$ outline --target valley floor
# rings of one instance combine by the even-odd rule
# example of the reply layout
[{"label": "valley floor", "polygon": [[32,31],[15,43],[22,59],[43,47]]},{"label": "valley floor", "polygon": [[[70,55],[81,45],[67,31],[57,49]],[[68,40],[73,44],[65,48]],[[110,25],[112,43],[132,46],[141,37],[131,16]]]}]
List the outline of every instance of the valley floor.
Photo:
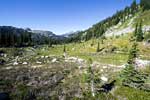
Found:
[{"label": "valley floor", "polygon": [[[94,40],[94,44],[95,45],[91,46],[92,40],[86,42],[80,43],[74,43],[66,45],[66,56],[64,56],[63,51],[63,45],[55,45],[52,47],[45,46],[41,46],[34,48],[30,47],[22,48],[1,48],[0,50],[5,52],[1,55],[1,59],[0,72],[0,93],[8,93],[13,100],[50,100],[48,99],[57,100],[68,100],[72,99],[75,100],[81,99],[88,100],[98,100],[96,99],[105,100],[149,100],[150,96],[150,92],[145,92],[147,91],[127,87],[123,86],[120,82],[118,77],[120,73],[120,71],[124,68],[127,61],[128,55],[129,42],[125,40],[126,36],[115,40],[111,39],[106,40],[100,45],[101,51],[96,53],[97,43],[100,40]],[[150,57],[149,55],[150,49],[148,46],[144,46],[144,43],[139,43],[140,50],[140,58],[139,56],[140,61],[145,61],[145,60],[149,61]],[[93,84],[93,92],[95,92],[95,97],[92,96],[91,89],[92,88],[90,82],[88,82],[88,72],[89,66],[92,66],[93,73],[97,83]],[[89,59],[92,59],[92,64],[89,64]],[[147,73],[149,73],[150,69],[146,69]],[[150,79],[148,83],[149,85]]]}]

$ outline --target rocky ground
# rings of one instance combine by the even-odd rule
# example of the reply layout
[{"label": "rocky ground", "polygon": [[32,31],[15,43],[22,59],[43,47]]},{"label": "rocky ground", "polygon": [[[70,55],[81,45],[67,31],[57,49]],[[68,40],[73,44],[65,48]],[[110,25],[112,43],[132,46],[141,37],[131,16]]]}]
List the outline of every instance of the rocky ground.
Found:
[{"label": "rocky ground", "polygon": [[[115,97],[116,97],[114,93],[117,88],[117,86],[115,86],[116,78],[117,78],[120,71],[124,68],[125,68],[126,64],[121,65],[105,64],[96,61],[92,61],[91,65],[88,60],[85,60],[78,57],[70,56],[64,56],[44,55],[40,55],[32,48],[23,51],[22,53],[22,50],[16,52],[20,54],[15,55],[11,53],[6,52],[2,52],[1,54],[0,75],[0,95],[4,95],[8,96],[13,100],[62,100],[68,100],[77,98],[84,99],[88,99],[86,93],[88,93],[92,88],[93,93],[95,92],[100,93],[102,92],[110,94]],[[142,68],[150,63],[149,61],[144,60],[136,59],[137,68]],[[88,70],[89,66],[91,66],[94,74],[93,85],[91,85],[88,81],[87,83],[89,71]]]}]

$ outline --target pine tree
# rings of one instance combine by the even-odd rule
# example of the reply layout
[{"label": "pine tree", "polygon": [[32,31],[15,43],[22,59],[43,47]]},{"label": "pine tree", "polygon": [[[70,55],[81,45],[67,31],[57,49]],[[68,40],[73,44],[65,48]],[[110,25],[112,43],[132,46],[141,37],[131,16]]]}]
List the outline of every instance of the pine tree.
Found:
[{"label": "pine tree", "polygon": [[94,84],[94,73],[91,66],[92,62],[93,62],[91,58],[90,58],[88,62],[89,64],[89,66],[87,71],[88,75],[88,79],[87,82],[90,83],[91,92],[93,97],[95,96],[95,92],[94,87],[95,89]]},{"label": "pine tree", "polygon": [[132,4],[131,5],[131,11],[133,15],[135,13],[137,9],[137,5],[136,0],[134,0]]},{"label": "pine tree", "polygon": [[135,70],[135,58],[137,57],[137,53],[138,49],[137,50],[137,45],[135,37],[133,37],[133,41],[134,40],[131,48],[129,53],[128,64],[129,65],[125,65],[127,66],[123,69],[121,74],[120,77],[122,81],[122,83],[123,85],[135,88],[140,88],[144,82],[143,75],[139,73],[139,72]]},{"label": "pine tree", "polygon": [[139,26],[137,23],[136,26],[135,30],[134,35],[133,35],[137,42],[139,42],[143,41],[144,37],[144,34],[142,30],[142,22],[140,22]]},{"label": "pine tree", "polygon": [[97,48],[97,52],[101,51],[100,50],[100,43],[98,42]]},{"label": "pine tree", "polygon": [[129,64],[133,65],[135,62],[135,60],[137,56],[137,51],[138,51],[137,47],[137,43],[138,42],[134,41],[130,50],[129,53],[128,62],[127,60],[128,64]]},{"label": "pine tree", "polygon": [[66,53],[66,45],[64,45],[63,52]]},{"label": "pine tree", "polygon": [[134,35],[132,35],[136,38],[137,37],[138,29],[138,24],[136,24],[135,31],[134,30]]},{"label": "pine tree", "polygon": [[140,22],[137,32],[137,41],[139,42],[143,41],[144,37],[144,35],[142,29],[142,22]]}]

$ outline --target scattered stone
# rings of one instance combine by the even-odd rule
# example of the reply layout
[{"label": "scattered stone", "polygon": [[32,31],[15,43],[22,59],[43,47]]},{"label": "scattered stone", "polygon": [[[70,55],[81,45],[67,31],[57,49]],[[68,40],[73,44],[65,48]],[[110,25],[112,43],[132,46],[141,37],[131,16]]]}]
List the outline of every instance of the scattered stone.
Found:
[{"label": "scattered stone", "polygon": [[76,62],[80,63],[80,64],[84,62],[84,61],[85,60],[74,57],[69,57],[65,59],[65,62]]},{"label": "scattered stone", "polygon": [[81,67],[83,66],[78,66],[79,69],[83,68]]},{"label": "scattered stone", "polygon": [[67,58],[67,54],[68,53],[64,52],[63,57],[66,58]]},{"label": "scattered stone", "polygon": [[77,61],[77,58],[75,57],[69,57],[66,59],[70,60]]},{"label": "scattered stone", "polygon": [[14,62],[13,64],[14,66],[19,64],[17,63],[19,62]]},{"label": "scattered stone", "polygon": [[84,62],[84,60],[82,59],[78,59],[79,64],[80,63]]},{"label": "scattered stone", "polygon": [[72,51],[76,50],[74,49],[76,48],[72,48]]},{"label": "scattered stone", "polygon": [[107,67],[108,66],[103,66],[103,69],[106,69]]},{"label": "scattered stone", "polygon": [[43,66],[41,65],[37,65],[35,66],[31,66],[31,68],[39,68]]},{"label": "scattered stone", "polygon": [[148,46],[150,44],[146,42],[143,42],[143,43],[144,46]]},{"label": "scattered stone", "polygon": [[7,56],[7,54],[4,54],[5,59]]},{"label": "scattered stone", "polygon": [[29,64],[26,62],[21,63],[24,65],[25,65]]},{"label": "scattered stone", "polygon": [[55,58],[53,59],[52,59],[51,63],[52,61],[52,63],[57,62],[57,59]]},{"label": "scattered stone", "polygon": [[41,58],[44,58],[44,56],[41,56]]},{"label": "scattered stone", "polygon": [[119,68],[125,68],[126,66],[126,64],[124,64],[120,66],[116,66]]},{"label": "scattered stone", "polygon": [[8,70],[13,68],[11,65],[10,67],[7,67],[4,69]]},{"label": "scattered stone", "polygon": [[2,50],[0,50],[0,56],[4,56],[5,52]]},{"label": "scattered stone", "polygon": [[103,72],[105,70],[102,69],[99,71]]},{"label": "scattered stone", "polygon": [[45,56],[45,58],[48,58],[50,56]]},{"label": "scattered stone", "polygon": [[138,68],[143,68],[147,66],[150,66],[150,61],[146,60],[136,59],[135,62],[135,67]]},{"label": "scattered stone", "polygon": [[42,62],[37,61],[36,63],[38,64],[42,64]]},{"label": "scattered stone", "polygon": [[102,80],[105,82],[109,81],[108,80],[108,78],[104,76],[102,76],[101,79]]}]

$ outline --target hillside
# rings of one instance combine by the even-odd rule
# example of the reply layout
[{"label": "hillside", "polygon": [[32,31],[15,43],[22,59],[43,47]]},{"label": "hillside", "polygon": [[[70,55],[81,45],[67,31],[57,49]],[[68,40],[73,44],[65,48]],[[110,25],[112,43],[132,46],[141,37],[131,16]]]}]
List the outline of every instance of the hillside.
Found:
[{"label": "hillside", "polygon": [[64,36],[55,35],[54,33],[49,31],[35,30],[28,29],[18,28],[10,26],[0,26],[0,47],[13,47],[11,46],[19,47],[28,46],[39,45],[48,44],[50,47],[52,44],[56,44],[60,43],[59,44],[66,39]]},{"label": "hillside", "polygon": [[142,22],[143,26],[143,31],[149,31],[150,26],[149,21],[149,12],[150,14],[149,7],[150,5],[148,1],[146,0],[141,0],[140,4],[137,4],[134,0],[133,2],[130,6],[124,7],[126,8],[117,12],[111,17],[109,17],[99,22],[88,29],[83,31],[78,32],[78,34],[75,34],[74,37],[71,37],[70,40],[76,41],[80,42],[79,41],[85,40],[86,41],[92,38],[99,38],[105,36],[120,35],[125,33],[129,33],[133,32],[136,25],[137,24],[141,22]]}]

